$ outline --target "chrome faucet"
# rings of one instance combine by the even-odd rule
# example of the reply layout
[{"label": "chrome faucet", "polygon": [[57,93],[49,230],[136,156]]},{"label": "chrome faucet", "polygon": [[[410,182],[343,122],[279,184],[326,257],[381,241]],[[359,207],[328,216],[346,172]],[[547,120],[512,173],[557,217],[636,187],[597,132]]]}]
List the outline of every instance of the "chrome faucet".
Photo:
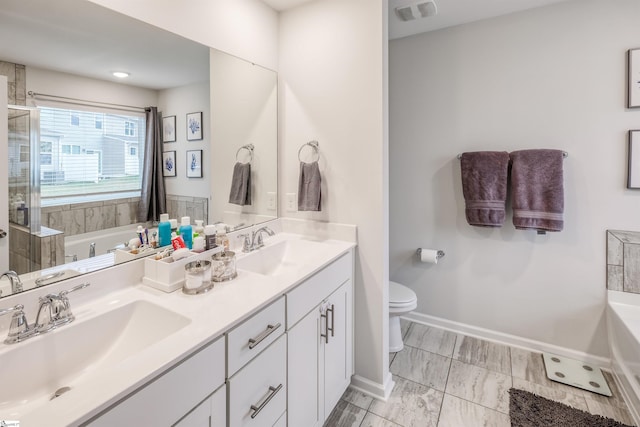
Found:
[{"label": "chrome faucet", "polygon": [[11,270],[10,270],[0,275],[0,278],[7,276],[10,281],[12,293],[22,292],[23,290],[23,285],[18,275],[15,271]]},{"label": "chrome faucet", "polygon": [[7,337],[4,342],[7,344],[11,344],[19,342],[36,335],[48,332],[59,326],[72,322],[75,318],[70,309],[70,304],[67,295],[71,292],[88,287],[90,283],[84,283],[70,289],[63,291],[58,294],[49,294],[39,299],[39,307],[37,313],[36,319],[33,325],[29,325],[26,318],[23,305],[19,304],[7,309],[0,309],[0,316],[9,313],[13,313],[10,326]]},{"label": "chrome faucet", "polygon": [[250,234],[246,233],[238,235],[238,238],[243,238],[243,252],[251,252],[260,248],[264,246],[262,234],[266,233],[270,236],[274,236],[275,232],[268,227],[264,226],[254,231]]},{"label": "chrome faucet", "polygon": [[39,306],[35,322],[34,327],[38,333],[42,333],[47,332],[59,326],[72,322],[75,318],[71,311],[70,304],[67,294],[88,287],[90,283],[84,283],[67,290],[63,291],[58,294],[47,294],[46,296],[39,298]]},{"label": "chrome faucet", "polygon": [[96,247],[96,244],[97,243],[94,242],[90,243],[89,252],[89,258],[97,256],[96,255],[95,251]]}]

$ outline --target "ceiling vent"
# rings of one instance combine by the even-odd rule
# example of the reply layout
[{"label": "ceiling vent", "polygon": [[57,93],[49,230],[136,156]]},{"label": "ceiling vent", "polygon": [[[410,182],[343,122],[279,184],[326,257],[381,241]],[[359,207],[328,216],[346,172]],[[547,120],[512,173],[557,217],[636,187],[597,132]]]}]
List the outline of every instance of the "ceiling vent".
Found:
[{"label": "ceiling vent", "polygon": [[408,21],[413,20],[417,18],[423,18],[436,15],[437,13],[437,4],[433,1],[425,1],[395,8],[395,12],[398,17],[403,21]]}]

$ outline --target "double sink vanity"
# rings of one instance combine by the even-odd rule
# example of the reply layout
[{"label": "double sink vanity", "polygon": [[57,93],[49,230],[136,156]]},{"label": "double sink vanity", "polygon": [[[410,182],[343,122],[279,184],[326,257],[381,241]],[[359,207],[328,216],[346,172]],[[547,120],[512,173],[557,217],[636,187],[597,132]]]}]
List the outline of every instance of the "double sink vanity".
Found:
[{"label": "double sink vanity", "polygon": [[[277,426],[304,427],[321,426],[349,384],[353,370],[353,286],[355,227],[347,226],[341,231],[313,233],[285,230],[279,219],[270,224],[278,232],[265,240],[265,247],[246,254],[237,252],[237,279],[215,285],[211,291],[201,295],[188,295],[180,291],[165,293],[142,284],[143,260],[134,261],[4,299],[1,309],[23,303],[29,323],[35,319],[39,297],[76,287],[89,281],[92,285],[67,296],[76,321],[15,344],[0,344],[0,420],[18,420],[21,427],[86,425],[95,426]],[[10,319],[0,318],[2,340],[7,334]]]}]

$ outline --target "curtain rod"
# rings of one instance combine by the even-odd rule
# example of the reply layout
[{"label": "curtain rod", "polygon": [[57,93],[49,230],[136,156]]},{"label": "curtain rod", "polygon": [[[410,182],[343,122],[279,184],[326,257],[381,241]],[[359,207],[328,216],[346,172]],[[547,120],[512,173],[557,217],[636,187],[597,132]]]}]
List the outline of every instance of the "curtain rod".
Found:
[{"label": "curtain rod", "polygon": [[122,108],[137,111],[145,111],[149,108],[119,104],[96,101],[85,100],[81,99],[47,94],[30,91],[29,90],[28,95],[33,98],[44,98],[59,99],[71,104],[100,107],[101,106],[106,106]]}]

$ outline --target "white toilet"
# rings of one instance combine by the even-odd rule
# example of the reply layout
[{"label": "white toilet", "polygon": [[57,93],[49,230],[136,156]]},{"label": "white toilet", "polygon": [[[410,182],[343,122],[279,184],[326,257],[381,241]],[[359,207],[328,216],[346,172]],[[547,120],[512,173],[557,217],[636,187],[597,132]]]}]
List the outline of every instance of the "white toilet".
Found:
[{"label": "white toilet", "polygon": [[397,352],[403,349],[403,343],[400,324],[400,320],[399,316],[403,315],[412,311],[417,308],[417,298],[415,292],[409,288],[393,281],[389,281],[389,352]]}]

